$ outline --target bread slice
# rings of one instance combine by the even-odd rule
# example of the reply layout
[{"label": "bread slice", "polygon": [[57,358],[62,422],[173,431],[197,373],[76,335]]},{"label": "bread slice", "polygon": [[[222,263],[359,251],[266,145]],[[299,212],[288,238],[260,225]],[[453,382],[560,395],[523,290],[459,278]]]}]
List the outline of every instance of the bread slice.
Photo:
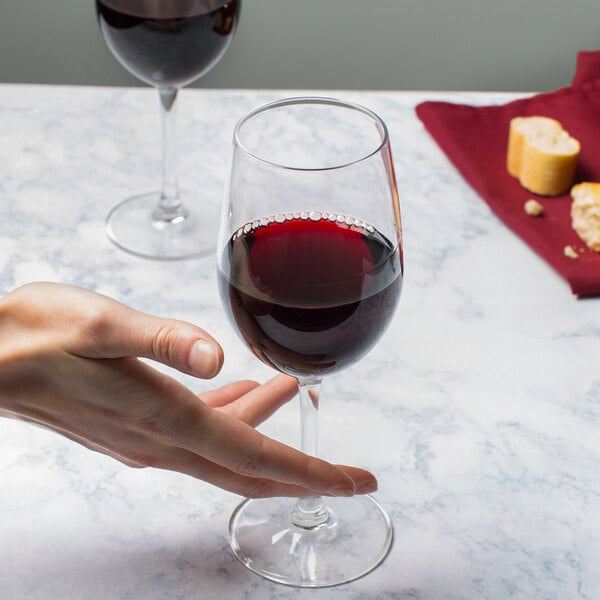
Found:
[{"label": "bread slice", "polygon": [[572,201],[571,208],[571,216],[573,228],[590,249],[600,253],[600,183],[584,182],[574,186],[571,190]]},{"label": "bread slice", "polygon": [[572,185],[580,151],[580,143],[564,130],[560,122],[552,118],[541,116],[515,117],[510,122],[507,158],[507,170],[513,176],[518,178],[522,186],[533,193],[544,196],[553,196],[566,193]]},{"label": "bread slice", "polygon": [[513,176],[518,178],[521,172],[523,151],[526,140],[530,140],[542,136],[555,135],[563,129],[560,122],[552,118],[541,116],[534,116],[530,117],[516,117],[510,120],[507,160],[507,170]]}]

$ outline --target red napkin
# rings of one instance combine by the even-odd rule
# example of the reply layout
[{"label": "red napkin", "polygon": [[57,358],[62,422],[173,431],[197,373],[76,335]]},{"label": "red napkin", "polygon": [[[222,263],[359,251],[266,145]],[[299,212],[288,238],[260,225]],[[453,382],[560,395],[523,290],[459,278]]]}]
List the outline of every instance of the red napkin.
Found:
[{"label": "red napkin", "polygon": [[[417,106],[416,112],[428,131],[467,181],[505,224],[569,282],[572,292],[580,297],[600,294],[600,254],[588,249],[572,228],[570,214],[571,198],[569,194],[550,198],[539,197],[526,190],[506,171],[506,158],[509,124],[512,117],[539,115],[551,117],[560,121],[569,134],[579,140],[581,149],[575,181],[600,181],[600,51],[578,53],[576,73],[571,86],[497,106],[476,107],[445,102],[427,101]],[[527,216],[523,207],[528,198],[536,198],[544,205],[544,214],[540,217]],[[565,256],[563,248],[570,244],[579,254],[575,260]]]}]

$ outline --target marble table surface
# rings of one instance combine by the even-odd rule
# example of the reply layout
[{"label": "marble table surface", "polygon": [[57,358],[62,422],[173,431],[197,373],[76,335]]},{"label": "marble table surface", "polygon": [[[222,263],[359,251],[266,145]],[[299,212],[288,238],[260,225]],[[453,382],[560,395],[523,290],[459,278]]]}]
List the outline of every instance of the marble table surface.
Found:
[{"label": "marble table surface", "polygon": [[[414,115],[414,105],[432,97],[476,104],[503,103],[516,95],[501,93],[321,92],[364,104],[379,113],[390,127],[403,214],[406,267],[403,295],[395,319],[379,345],[363,361],[325,382],[321,413],[321,455],[336,462],[367,466],[379,477],[378,500],[390,511],[396,540],[386,562],[371,574],[351,584],[324,590],[299,590],[261,580],[236,561],[227,545],[228,518],[240,498],[186,476],[152,469],[133,470],[47,431],[12,420],[0,420],[0,597],[4,600],[196,599],[251,600],[311,598],[445,600],[591,600],[600,598],[600,372],[597,362],[600,334],[600,299],[576,300],[563,280],[498,221],[437,148]],[[226,366],[213,383],[172,374],[198,391],[239,378],[265,379],[271,375],[238,341],[219,306],[213,258],[165,264],[132,257],[113,246],[103,232],[104,217],[117,200],[156,187],[159,159],[158,103],[154,90],[13,85],[0,85],[0,294],[29,281],[48,280],[77,284],[105,293],[145,311],[199,323],[220,340],[226,351]],[[228,166],[233,125],[249,108],[296,92],[184,90],[179,100],[180,183],[221,194]],[[298,444],[298,406],[291,402],[261,429],[286,443]]]}]

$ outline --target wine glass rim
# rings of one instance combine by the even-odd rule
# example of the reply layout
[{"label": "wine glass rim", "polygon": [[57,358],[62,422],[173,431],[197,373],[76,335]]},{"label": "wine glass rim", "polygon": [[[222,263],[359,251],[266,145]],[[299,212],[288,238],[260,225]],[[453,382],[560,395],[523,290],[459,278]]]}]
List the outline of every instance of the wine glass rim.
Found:
[{"label": "wine glass rim", "polygon": [[[293,171],[318,172],[342,169],[357,163],[363,162],[381,151],[389,142],[389,132],[386,124],[378,114],[360,104],[325,96],[296,96],[272,101],[262,105],[248,112],[239,120],[234,129],[234,144],[246,154],[261,163],[285,170]],[[336,106],[362,113],[372,119],[381,129],[382,134],[380,143],[372,150],[359,158],[339,164],[321,167],[302,167],[286,165],[262,157],[253,152],[242,142],[240,133],[243,126],[251,119],[260,114],[276,108],[301,104],[308,105],[317,105]]]}]

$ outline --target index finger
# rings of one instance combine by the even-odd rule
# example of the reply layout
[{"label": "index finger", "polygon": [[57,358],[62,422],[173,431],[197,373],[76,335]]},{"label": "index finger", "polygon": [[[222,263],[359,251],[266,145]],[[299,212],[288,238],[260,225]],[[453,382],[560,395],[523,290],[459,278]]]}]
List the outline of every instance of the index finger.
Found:
[{"label": "index finger", "polygon": [[[205,401],[209,406],[218,408],[227,414],[255,427],[267,419],[282,406],[297,395],[298,387],[295,379],[286,375],[279,374],[263,384],[248,385],[246,381],[244,393],[240,393],[237,397],[225,400],[226,393],[230,388],[231,384],[210,392],[200,394],[201,399]],[[242,382],[238,382],[234,389],[240,390]]]}]

